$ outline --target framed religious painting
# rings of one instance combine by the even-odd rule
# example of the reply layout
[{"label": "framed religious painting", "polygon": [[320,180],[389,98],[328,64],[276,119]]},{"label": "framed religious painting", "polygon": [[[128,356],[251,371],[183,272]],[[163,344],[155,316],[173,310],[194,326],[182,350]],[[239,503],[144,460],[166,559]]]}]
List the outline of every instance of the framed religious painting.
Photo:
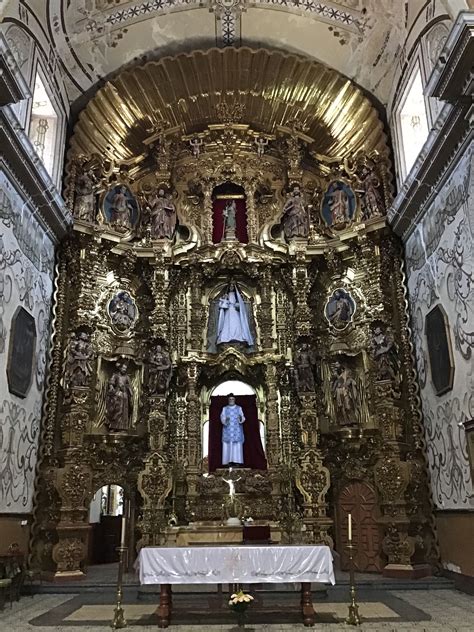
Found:
[{"label": "framed religious painting", "polygon": [[18,307],[11,321],[11,329],[7,367],[7,378],[9,391],[18,397],[25,398],[31,385],[35,359],[36,331],[36,325],[33,316],[22,307]]},{"label": "framed religious painting", "polygon": [[357,207],[357,200],[354,192],[348,184],[340,180],[331,183],[324,194],[321,205],[321,215],[323,220],[328,227],[338,230],[342,230],[354,221]]},{"label": "framed religious painting", "polygon": [[116,232],[126,233],[130,232],[138,224],[139,218],[139,206],[136,198],[128,186],[120,182],[108,190],[102,201],[102,215],[105,223],[109,224]]},{"label": "framed religious painting", "polygon": [[134,299],[128,291],[120,290],[112,297],[107,306],[107,312],[111,323],[114,329],[121,333],[125,332],[131,329],[135,323],[138,317],[138,310]]},{"label": "framed religious painting", "polygon": [[352,322],[357,306],[355,301],[351,294],[344,288],[337,288],[331,294],[325,306],[324,313],[325,317],[331,326],[338,330],[343,330]]},{"label": "framed religious painting", "polygon": [[436,395],[440,396],[452,389],[454,378],[454,366],[451,342],[449,321],[443,307],[438,304],[426,315],[425,322],[425,333],[426,335],[431,377],[432,382]]}]

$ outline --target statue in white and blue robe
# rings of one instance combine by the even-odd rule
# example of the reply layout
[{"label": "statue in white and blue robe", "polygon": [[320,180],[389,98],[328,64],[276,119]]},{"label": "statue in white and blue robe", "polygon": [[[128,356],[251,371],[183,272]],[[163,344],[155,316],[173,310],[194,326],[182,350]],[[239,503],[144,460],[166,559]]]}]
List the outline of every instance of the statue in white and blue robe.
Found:
[{"label": "statue in white and blue robe", "polygon": [[250,353],[254,351],[256,341],[255,324],[253,318],[251,301],[242,295],[236,283],[231,282],[226,290],[217,298],[211,300],[210,304],[207,334],[207,351],[211,353],[217,353],[224,348],[220,345],[237,345],[242,353]]},{"label": "statue in white and blue robe", "polygon": [[244,438],[243,425],[245,419],[242,408],[235,404],[235,397],[229,396],[228,405],[224,406],[221,413],[221,422],[223,426],[222,433],[222,465],[235,464],[244,464],[243,451]]},{"label": "statue in white and blue robe", "polygon": [[236,285],[231,284],[228,291],[219,301],[219,316],[217,332],[217,344],[233,342],[239,342],[244,343],[251,347],[254,343],[253,337],[250,331],[249,318],[246,306]]}]

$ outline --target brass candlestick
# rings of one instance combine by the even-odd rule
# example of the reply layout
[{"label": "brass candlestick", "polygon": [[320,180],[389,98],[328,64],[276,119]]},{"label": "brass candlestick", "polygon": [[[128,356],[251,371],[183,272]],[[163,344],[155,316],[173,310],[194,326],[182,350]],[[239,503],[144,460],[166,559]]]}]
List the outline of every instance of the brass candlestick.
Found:
[{"label": "brass candlestick", "polygon": [[352,540],[350,540],[348,545],[349,555],[350,588],[350,596],[351,600],[349,606],[349,613],[347,618],[346,623],[350,625],[361,625],[361,619],[359,614],[358,605],[356,602],[356,596],[355,577],[354,568],[353,553],[354,545],[352,544]]},{"label": "brass candlestick", "polygon": [[128,550],[126,546],[121,545],[118,549],[119,555],[118,575],[117,584],[117,602],[114,610],[114,614],[111,626],[113,629],[126,628],[127,624],[122,606],[122,600],[123,592],[122,588],[123,584],[123,573],[124,553]]}]

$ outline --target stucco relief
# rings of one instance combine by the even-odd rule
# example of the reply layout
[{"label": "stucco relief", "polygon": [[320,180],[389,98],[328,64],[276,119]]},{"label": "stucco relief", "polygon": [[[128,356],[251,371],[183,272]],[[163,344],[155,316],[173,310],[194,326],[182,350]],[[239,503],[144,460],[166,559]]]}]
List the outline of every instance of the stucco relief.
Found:
[{"label": "stucco relief", "polygon": [[[472,197],[473,169],[472,147],[464,156],[407,242],[406,257],[413,333],[420,384],[428,456],[434,500],[440,509],[452,509],[474,505],[473,485],[470,474],[465,433],[461,423],[472,417],[474,412],[474,391],[472,362],[474,346],[474,252],[472,228],[474,215],[474,201]],[[425,323],[427,313],[437,304],[442,305],[448,318],[453,344],[453,355],[455,370],[453,389],[443,395],[436,396],[427,355]]]},{"label": "stucco relief", "polygon": [[0,404],[0,511],[8,513],[29,513],[31,509],[33,493],[34,475],[37,457],[41,409],[39,401],[35,402],[30,412],[23,406],[5,398]]},{"label": "stucco relief", "polygon": [[[394,62],[401,54],[408,29],[405,19],[404,4],[390,0],[347,0],[343,2],[328,2],[288,0],[138,0],[123,2],[103,0],[84,0],[72,3],[64,10],[64,20],[52,20],[52,27],[56,45],[78,85],[85,91],[98,78],[114,72],[125,62],[132,61],[142,55],[157,57],[159,52],[184,41],[188,50],[192,41],[196,47],[215,45],[219,47],[246,45],[287,45],[289,49],[324,61],[373,92],[383,102],[387,102],[395,66]],[[51,0],[51,15],[59,15],[59,0]],[[318,34],[329,44],[327,58],[319,46],[323,45]],[[70,86],[74,93],[77,88]]]},{"label": "stucco relief", "polygon": [[6,370],[0,371],[0,482],[0,512],[15,513],[27,513],[31,511],[35,468],[37,456],[43,387],[46,368],[51,306],[53,268],[53,244],[33,217],[32,212],[4,173],[0,176],[0,365],[5,368],[10,344],[12,318],[20,306],[34,318],[36,331],[32,381],[25,398],[21,398],[9,392]]}]

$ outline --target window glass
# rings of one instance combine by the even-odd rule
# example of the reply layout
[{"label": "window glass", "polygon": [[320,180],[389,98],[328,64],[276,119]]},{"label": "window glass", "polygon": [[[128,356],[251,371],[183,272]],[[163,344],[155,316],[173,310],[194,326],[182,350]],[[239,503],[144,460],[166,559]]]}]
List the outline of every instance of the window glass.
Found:
[{"label": "window glass", "polygon": [[400,125],[402,144],[402,160],[405,176],[409,173],[418,155],[428,136],[428,123],[420,69],[418,68],[409,85],[406,96],[400,111]]},{"label": "window glass", "polygon": [[54,164],[56,137],[58,126],[58,116],[49,97],[40,74],[36,74],[31,120],[29,136],[37,153],[51,177],[54,177]]}]

